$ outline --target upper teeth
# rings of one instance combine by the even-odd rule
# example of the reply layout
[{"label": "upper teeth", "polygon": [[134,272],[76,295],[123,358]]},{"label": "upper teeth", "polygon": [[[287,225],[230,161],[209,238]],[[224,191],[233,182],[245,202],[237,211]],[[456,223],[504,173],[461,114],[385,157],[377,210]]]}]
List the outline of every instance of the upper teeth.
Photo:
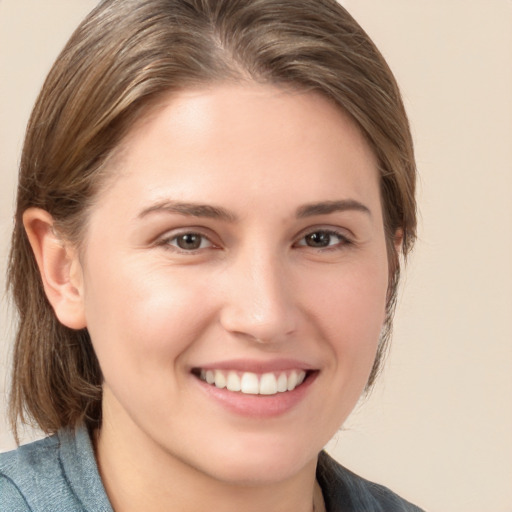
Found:
[{"label": "upper teeth", "polygon": [[201,370],[200,374],[200,378],[209,384],[214,385],[218,388],[225,388],[230,391],[239,392],[250,394],[273,395],[279,392],[291,391],[303,382],[307,373],[302,370],[293,370],[290,372],[270,373],[258,374],[251,372],[243,372],[215,370]]}]

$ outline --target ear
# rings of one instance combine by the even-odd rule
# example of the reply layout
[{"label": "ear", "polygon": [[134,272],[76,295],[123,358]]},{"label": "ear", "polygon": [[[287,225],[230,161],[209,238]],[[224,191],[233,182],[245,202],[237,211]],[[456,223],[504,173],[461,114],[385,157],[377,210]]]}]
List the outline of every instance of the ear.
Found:
[{"label": "ear", "polygon": [[82,268],[78,256],[77,250],[68,243],[61,239],[54,228],[54,221],[51,215],[44,210],[37,208],[28,208],[23,215],[23,224],[36,259],[46,295],[59,321],[64,325],[73,329],[81,329],[86,327],[83,296],[83,281]]}]

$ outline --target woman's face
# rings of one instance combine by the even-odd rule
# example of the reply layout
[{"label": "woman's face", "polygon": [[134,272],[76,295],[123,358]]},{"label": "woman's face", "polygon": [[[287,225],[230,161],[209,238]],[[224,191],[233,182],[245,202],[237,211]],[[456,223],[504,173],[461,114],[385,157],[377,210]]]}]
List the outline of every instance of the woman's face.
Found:
[{"label": "woman's face", "polygon": [[104,424],[116,430],[118,440],[145,454],[174,461],[219,480],[265,482],[286,478],[314,461],[318,453],[345,420],[359,398],[371,370],[385,313],[388,270],[376,159],[352,121],[320,95],[282,90],[268,85],[221,85],[175,94],[129,135],[113,168],[116,178],[100,193],[90,215],[82,259],[82,290],[86,323],[104,375]]}]

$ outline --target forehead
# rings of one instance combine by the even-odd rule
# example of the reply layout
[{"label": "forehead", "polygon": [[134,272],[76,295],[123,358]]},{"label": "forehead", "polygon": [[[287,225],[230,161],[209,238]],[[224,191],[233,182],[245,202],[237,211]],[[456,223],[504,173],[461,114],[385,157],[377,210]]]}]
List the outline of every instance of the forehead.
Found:
[{"label": "forehead", "polygon": [[171,193],[174,199],[186,199],[192,188],[202,201],[210,199],[213,193],[221,196],[222,188],[238,186],[241,194],[248,196],[256,190],[266,190],[271,200],[271,190],[284,185],[304,195],[307,191],[314,201],[316,195],[333,195],[322,199],[339,199],[340,190],[334,190],[335,183],[349,187],[352,194],[364,196],[370,187],[374,193],[378,186],[377,161],[355,122],[336,105],[320,94],[251,83],[247,84],[225,84],[186,90],[163,97],[151,107],[146,116],[133,127],[124,140],[112,169],[117,185],[128,187],[131,183],[134,202],[142,195],[148,199]]}]

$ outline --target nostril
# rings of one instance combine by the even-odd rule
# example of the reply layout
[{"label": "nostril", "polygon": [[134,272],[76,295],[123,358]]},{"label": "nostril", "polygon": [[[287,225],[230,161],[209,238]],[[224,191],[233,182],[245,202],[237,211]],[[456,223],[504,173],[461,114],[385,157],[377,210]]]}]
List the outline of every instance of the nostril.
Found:
[{"label": "nostril", "polygon": [[229,333],[244,337],[249,341],[259,345],[277,343],[284,341],[296,330],[297,318],[295,318],[295,310],[291,307],[276,307],[275,310],[269,310],[263,313],[248,310],[244,311],[239,307],[228,308],[227,306],[221,314],[220,322],[223,328]]}]

